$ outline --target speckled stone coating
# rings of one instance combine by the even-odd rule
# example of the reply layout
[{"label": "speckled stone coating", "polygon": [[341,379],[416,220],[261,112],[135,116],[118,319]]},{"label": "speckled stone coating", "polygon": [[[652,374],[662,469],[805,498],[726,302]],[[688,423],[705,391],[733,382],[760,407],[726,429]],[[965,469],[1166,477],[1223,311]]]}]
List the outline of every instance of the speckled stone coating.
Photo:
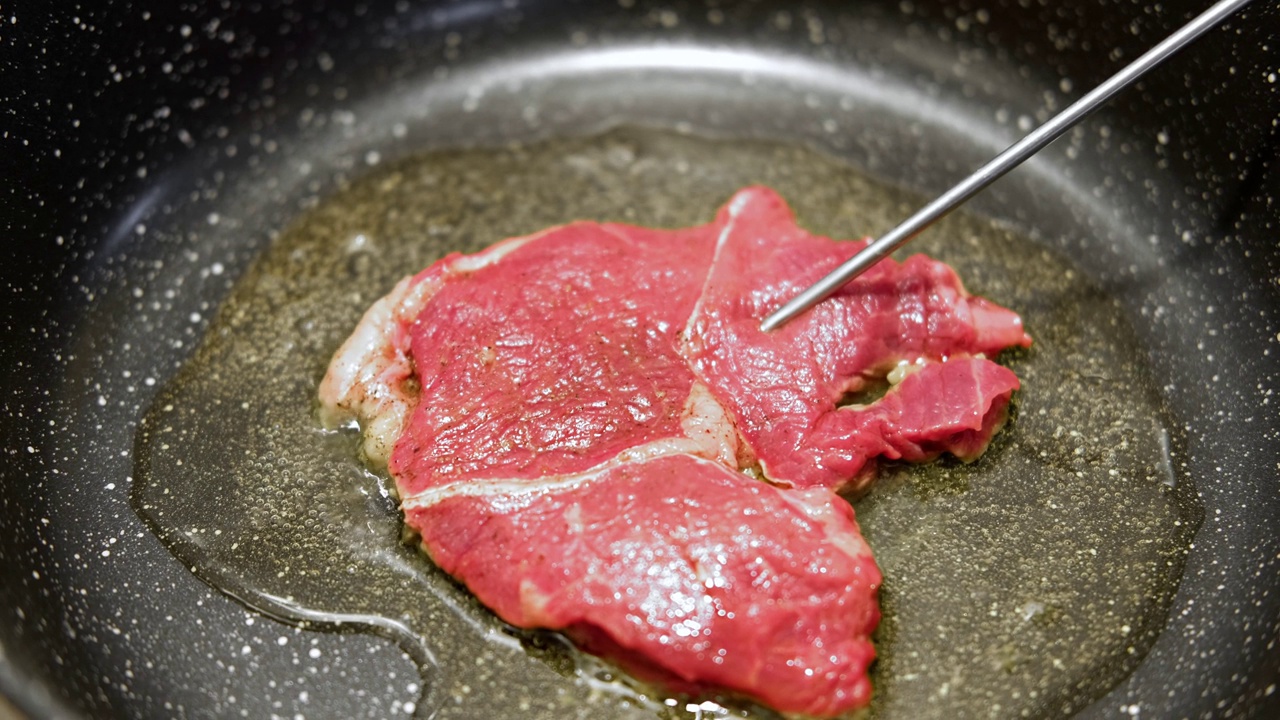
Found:
[{"label": "speckled stone coating", "polygon": [[[777,192],[757,185],[734,192],[709,223],[675,230],[579,221],[499,242],[476,255],[451,254],[404,281],[372,305],[330,363],[318,392],[322,418],[332,425],[355,419],[362,429],[365,460],[382,469],[382,448],[394,447],[385,468],[396,487],[406,521],[432,559],[505,621],[521,628],[557,630],[664,691],[702,697],[720,691],[757,700],[782,713],[829,718],[867,705],[880,575],[845,503],[832,492],[870,483],[880,459],[925,462],[946,451],[974,461],[1003,424],[1017,380],[1011,371],[978,354],[1031,345],[1016,313],[966,293],[951,267],[922,255],[886,263],[784,329],[762,334],[758,321],[779,298],[866,244],[809,235]],[[882,397],[857,406],[837,406],[847,394],[877,382],[891,384]]]},{"label": "speckled stone coating", "polygon": [[[324,548],[367,548],[395,538],[395,516],[376,481],[359,473],[350,437],[321,436],[330,454],[313,468],[290,459],[288,447],[315,446],[313,414],[284,400],[306,395],[360,310],[395,282],[370,267],[422,267],[447,250],[470,248],[576,216],[670,225],[689,223],[738,185],[765,181],[794,198],[808,227],[836,235],[887,230],[921,199],[859,178],[935,193],[1185,20],[1204,4],[871,2],[854,4],[588,3],[206,3],[116,2],[96,7],[20,2],[0,10],[4,262],[0,262],[5,458],[0,498],[0,689],[31,714],[164,717],[388,717],[428,703],[443,717],[525,708],[539,717],[693,715],[684,708],[637,709],[604,685],[593,696],[561,647],[468,621],[467,605],[399,554],[337,553]],[[1006,440],[975,468],[941,467],[886,482],[857,506],[881,562],[903,585],[886,589],[878,684],[881,716],[1268,717],[1277,714],[1280,626],[1276,387],[1280,384],[1275,130],[1274,3],[1257,3],[980,198],[972,209],[1004,225],[958,219],[928,251],[957,266],[973,290],[1020,309],[1039,345],[1016,369],[1045,405],[1024,405]],[[398,163],[426,149],[586,135],[623,120],[697,135],[660,142],[640,135],[549,147],[561,161],[513,149],[490,172],[410,173],[396,192]],[[258,349],[200,388],[177,370],[205,337],[200,357]],[[137,432],[143,416],[192,392],[221,411]],[[376,590],[426,584],[443,599],[403,621]],[[318,633],[296,628],[363,605],[395,619],[345,615],[343,629],[378,627],[398,643],[358,632]],[[401,568],[355,584],[368,593],[348,598],[332,588],[359,556],[363,567]],[[492,669],[510,661],[552,695],[533,697]],[[313,469],[352,492],[303,503]],[[318,296],[347,308],[332,324],[292,303]],[[949,607],[906,602],[945,577]],[[180,529],[159,543],[133,509],[163,500],[142,516]],[[1068,639],[1086,617],[1098,631],[1086,654]],[[342,527],[345,533],[295,542],[299,528]],[[296,626],[275,622],[201,582],[201,578]],[[397,239],[436,243],[436,255],[398,250]],[[1002,476],[1052,479],[1011,494]],[[859,175],[794,147],[812,147],[862,170]],[[427,626],[440,647],[432,657],[414,639]],[[1145,482],[1175,484],[1167,505]],[[912,636],[910,616],[939,618]],[[975,672],[955,675],[943,666],[958,658]],[[279,387],[253,383],[269,366]],[[785,146],[753,146],[746,138],[784,140]],[[245,461],[245,444],[269,454]]]}]

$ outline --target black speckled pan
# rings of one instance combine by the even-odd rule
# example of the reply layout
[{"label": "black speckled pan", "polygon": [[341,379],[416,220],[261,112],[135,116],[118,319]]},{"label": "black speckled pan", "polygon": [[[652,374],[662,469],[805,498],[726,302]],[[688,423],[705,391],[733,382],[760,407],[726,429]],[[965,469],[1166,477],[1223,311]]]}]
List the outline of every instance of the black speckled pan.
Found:
[{"label": "black speckled pan", "polygon": [[[782,191],[811,230],[845,237],[881,231],[1200,10],[1200,3],[851,3],[323,2],[111,3],[79,8],[26,1],[0,9],[0,223],[4,224],[3,469],[0,491],[0,717],[770,717],[769,711],[724,699],[702,707],[640,691],[549,635],[516,632],[498,622],[399,538],[399,520],[382,480],[361,470],[351,433],[321,434],[310,405],[323,363],[362,309],[395,280],[441,255],[582,216],[668,226],[704,221],[737,185],[765,181]],[[1270,718],[1280,713],[1280,225],[1278,157],[1280,8],[1260,0],[919,241],[917,248],[955,264],[971,288],[1023,313],[1037,346],[1003,359],[1025,379],[1013,421],[979,463],[894,468],[854,507],[886,573],[874,717]]]}]

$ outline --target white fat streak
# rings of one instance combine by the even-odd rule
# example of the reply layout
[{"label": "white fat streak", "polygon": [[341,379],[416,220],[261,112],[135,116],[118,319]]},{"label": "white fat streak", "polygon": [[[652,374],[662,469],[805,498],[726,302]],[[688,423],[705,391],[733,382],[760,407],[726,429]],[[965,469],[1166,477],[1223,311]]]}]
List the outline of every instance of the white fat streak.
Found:
[{"label": "white fat streak", "polygon": [[749,201],[750,197],[747,193],[740,192],[732,199],[728,209],[729,218],[717,239],[716,247],[698,298],[686,324],[683,334],[685,342],[691,339],[698,319],[702,313],[712,279],[712,273],[719,263],[721,256],[730,235],[742,210]]},{"label": "white fat streak", "polygon": [[542,477],[535,479],[501,478],[460,480],[402,497],[401,507],[405,510],[422,509],[455,497],[485,497],[502,512],[523,508],[535,499],[549,493],[566,491],[587,485],[608,471],[625,464],[641,464],[661,457],[684,455],[720,464],[736,470],[737,430],[723,408],[704,385],[695,382],[685,403],[681,428],[688,436],[664,438],[628,449],[608,460],[584,472]]},{"label": "white fat streak", "polygon": [[681,422],[682,430],[689,439],[701,445],[702,450],[693,454],[720,462],[728,467],[737,467],[737,457],[739,449],[739,439],[736,426],[725,409],[703,382],[695,382],[686,401]]},{"label": "white fat streak", "polygon": [[496,263],[507,255],[533,240],[558,230],[565,226],[556,226],[527,236],[510,238],[497,243],[481,252],[456,259],[450,266],[451,271],[459,273],[471,273],[488,266]]},{"label": "white fat streak", "polygon": [[827,539],[831,544],[852,558],[872,557],[872,551],[860,534],[843,532],[843,523],[833,503],[842,502],[834,493],[824,488],[812,488],[803,490],[798,489],[780,493],[782,499],[810,519],[820,524]]},{"label": "white fat streak", "polygon": [[[716,400],[705,383],[697,363],[689,362],[690,369],[699,379],[691,393],[690,402],[700,405],[701,412],[690,414],[688,403],[682,426],[688,436],[695,437],[709,433],[716,438],[720,448],[733,448],[727,454],[721,449],[713,457],[718,457],[729,467],[744,467],[757,461],[754,451],[737,432],[736,424],[722,405]],[[699,295],[681,336],[681,344],[687,349],[695,334],[695,328],[704,308],[712,278],[713,271],[719,264],[724,250],[742,212],[752,200],[752,193],[740,190],[731,200],[728,207],[728,220],[717,238],[715,250]]]},{"label": "white fat streak", "polygon": [[[612,470],[627,464],[643,464],[659,458],[683,455],[697,462],[723,466],[718,462],[695,454],[679,451],[677,445],[670,444],[667,451],[631,454],[641,447],[620,455],[587,471],[579,473],[542,477],[534,480],[503,478],[472,480],[462,480],[445,485],[431,488],[403,498],[401,506],[404,511],[427,508],[452,498],[483,498],[498,512],[503,513],[523,509],[540,497],[584,487],[599,479]],[[643,447],[657,446],[666,441],[660,441]]]},{"label": "white fat streak", "polygon": [[545,476],[534,479],[504,478],[478,479],[463,479],[402,497],[401,507],[405,510],[422,509],[455,497],[507,498],[514,502],[510,507],[503,505],[502,510],[513,510],[526,505],[537,497],[553,492],[560,492],[584,486],[611,470],[626,464],[642,464],[658,458],[679,455],[686,455],[703,459],[701,453],[706,451],[704,444],[685,438],[666,438],[629,449],[609,460],[583,472],[560,475]]},{"label": "white fat streak", "polygon": [[610,461],[583,473],[544,477],[536,480],[504,479],[463,480],[425,490],[402,499],[401,506],[404,511],[427,508],[449,499],[470,497],[485,498],[491,501],[508,500],[502,504],[502,510],[515,510],[526,506],[537,498],[550,493],[575,489],[586,485],[621,463]]}]

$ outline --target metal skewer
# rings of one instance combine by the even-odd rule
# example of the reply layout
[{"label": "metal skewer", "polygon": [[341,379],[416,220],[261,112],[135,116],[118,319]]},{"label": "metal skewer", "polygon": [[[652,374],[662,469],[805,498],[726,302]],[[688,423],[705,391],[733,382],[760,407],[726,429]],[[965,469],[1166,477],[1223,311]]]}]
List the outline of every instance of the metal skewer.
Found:
[{"label": "metal skewer", "polygon": [[759,327],[766,332],[775,329],[827,297],[847,282],[861,274],[1006,173],[1019,165],[1100,107],[1116,94],[1248,3],[1251,0],[1222,0],[1217,3],[1074,103],[998,155],[962,181],[919,210],[905,221],[875,241],[823,278],[797,295],[767,317]]}]

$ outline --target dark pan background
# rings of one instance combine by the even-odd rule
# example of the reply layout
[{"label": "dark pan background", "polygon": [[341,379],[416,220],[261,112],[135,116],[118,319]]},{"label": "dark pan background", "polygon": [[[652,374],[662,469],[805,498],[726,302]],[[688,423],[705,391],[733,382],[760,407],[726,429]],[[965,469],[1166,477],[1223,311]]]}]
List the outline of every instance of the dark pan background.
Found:
[{"label": "dark pan background", "polygon": [[[390,141],[391,118],[360,120],[353,129],[299,121],[303,108],[343,109],[385,93],[407,93],[490,60],[635,41],[728,44],[865,69],[960,109],[1004,107],[1014,116],[1041,119],[1175,28],[1207,3],[1005,0],[946,2],[755,3],[471,1],[442,3],[286,1],[62,3],[23,0],[0,6],[0,329],[0,448],[0,694],[29,716],[386,716],[413,699],[414,666],[393,643],[369,636],[304,633],[256,615],[196,580],[142,525],[128,504],[134,428],[151,397],[195,345],[213,308],[271,233],[340,178],[358,175],[365,147],[385,147],[389,158],[422,144],[501,141],[503,124],[411,126],[406,142]],[[1083,713],[1085,717],[1180,717],[1277,717],[1280,708],[1280,309],[1280,5],[1262,0],[1120,99],[1093,125],[1071,181],[1131,234],[1147,239],[1165,271],[1193,277],[1196,294],[1162,298],[1160,284],[1132,288],[1120,268],[1126,246],[1074,248],[1081,268],[1098,275],[1131,307],[1174,416],[1184,423],[1187,469],[1202,495],[1205,514],[1167,630],[1137,673]],[[963,135],[1015,139],[1019,125],[993,116],[987,126],[941,130],[829,148],[885,179],[925,191],[941,191],[994,149]],[[695,129],[807,140],[802,122],[720,118],[684,98],[640,107],[615,94],[548,93],[548,131],[582,132],[614,119],[673,125],[686,109]],[[247,177],[260,184],[276,168],[306,160],[317,168],[308,180],[265,198],[243,198],[253,224],[198,236],[212,210]],[[1034,193],[1055,191],[1011,178],[979,199],[978,210],[1025,227],[1054,219],[1035,216]],[[191,291],[150,309],[129,294],[169,273],[187,273]],[[142,312],[153,331],[148,342],[125,342],[116,332],[121,315]],[[191,253],[223,262],[223,275],[199,275]],[[813,38],[807,17],[825,17],[827,38]],[[859,33],[902,41],[856,45]]]}]

